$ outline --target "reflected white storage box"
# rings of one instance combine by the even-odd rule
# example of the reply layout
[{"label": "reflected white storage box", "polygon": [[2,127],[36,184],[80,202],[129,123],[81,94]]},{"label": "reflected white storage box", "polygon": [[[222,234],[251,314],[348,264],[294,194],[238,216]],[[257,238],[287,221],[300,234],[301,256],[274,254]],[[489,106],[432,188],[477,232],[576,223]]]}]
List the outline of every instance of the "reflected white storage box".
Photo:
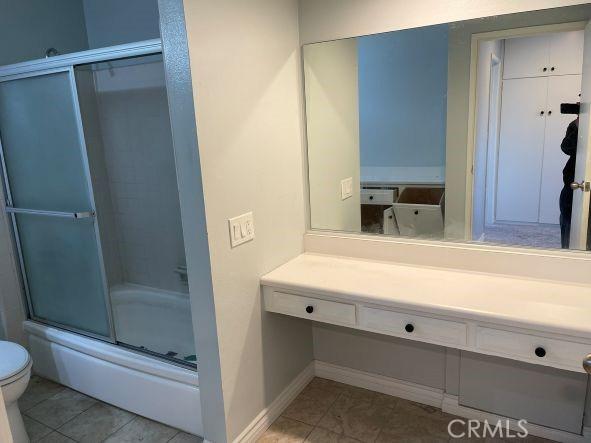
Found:
[{"label": "reflected white storage box", "polygon": [[421,187],[407,187],[401,193],[397,201],[393,204],[393,208],[400,235],[404,236],[419,237],[432,237],[439,238],[443,237],[444,223],[444,188]]}]

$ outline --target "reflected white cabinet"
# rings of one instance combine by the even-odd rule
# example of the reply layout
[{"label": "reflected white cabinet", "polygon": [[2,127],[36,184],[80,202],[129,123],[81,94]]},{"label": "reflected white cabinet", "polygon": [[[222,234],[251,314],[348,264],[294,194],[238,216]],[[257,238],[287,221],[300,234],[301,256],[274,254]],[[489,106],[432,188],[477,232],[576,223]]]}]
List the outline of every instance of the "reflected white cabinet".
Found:
[{"label": "reflected white cabinet", "polygon": [[583,39],[583,31],[571,31],[551,34],[546,34],[538,36],[513,38],[505,40],[504,70],[503,79],[573,74],[582,74]]},{"label": "reflected white cabinet", "polygon": [[503,81],[501,121],[501,130],[499,144],[496,201],[496,221],[537,222],[539,209],[540,173],[542,168],[547,90],[547,78],[539,77],[537,78],[514,79]]},{"label": "reflected white cabinet", "polygon": [[560,114],[560,102],[577,102],[581,85],[581,75],[558,76],[511,79],[503,81],[501,124],[498,159],[496,203],[496,221],[559,224],[559,196],[562,186],[562,170],[568,158],[561,150],[560,146],[568,125],[575,116]]},{"label": "reflected white cabinet", "polygon": [[560,103],[579,101],[581,78],[583,46],[583,31],[573,31],[530,37],[507,39],[505,43],[500,130],[498,153],[495,221],[513,222],[559,224],[559,197],[562,186],[562,170],[568,158],[562,152],[560,146],[568,125],[575,117],[571,115],[561,115]]}]

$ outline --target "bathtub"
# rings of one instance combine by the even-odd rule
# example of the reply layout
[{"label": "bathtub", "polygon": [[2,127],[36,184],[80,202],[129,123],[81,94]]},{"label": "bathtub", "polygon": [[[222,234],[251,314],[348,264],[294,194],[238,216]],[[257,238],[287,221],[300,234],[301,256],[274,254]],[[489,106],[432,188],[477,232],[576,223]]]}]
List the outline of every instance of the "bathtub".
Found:
[{"label": "bathtub", "polygon": [[[35,373],[105,402],[196,435],[203,435],[198,371],[176,365],[106,342],[90,338],[32,321],[25,321],[24,326]],[[133,322],[150,336],[157,336],[166,330],[152,323],[149,331],[148,324],[135,317],[141,312],[153,313],[152,308],[165,300],[171,311],[162,315],[179,315],[188,305],[188,299],[174,298],[175,302],[170,304],[170,299],[150,294],[148,306],[141,306],[146,294],[138,292],[138,288],[120,288],[115,297],[119,310],[119,320],[126,318]],[[154,341],[152,346],[168,345],[168,341],[174,338],[179,330],[172,328],[168,337]],[[153,317],[151,321],[159,321]]]},{"label": "bathtub", "polygon": [[194,363],[196,359],[191,316],[188,294],[157,289],[128,283],[111,287],[110,291],[114,325],[118,342],[144,349],[184,361]]}]

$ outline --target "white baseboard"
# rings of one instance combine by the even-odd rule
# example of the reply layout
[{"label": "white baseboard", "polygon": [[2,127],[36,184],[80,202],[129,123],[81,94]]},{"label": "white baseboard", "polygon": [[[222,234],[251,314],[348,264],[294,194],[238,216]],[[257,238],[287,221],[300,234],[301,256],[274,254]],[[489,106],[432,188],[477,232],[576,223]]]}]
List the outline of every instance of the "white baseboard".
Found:
[{"label": "white baseboard", "polygon": [[319,377],[328,379],[358,387],[429,405],[440,408],[442,404],[443,394],[443,390],[383,376],[331,364],[316,360],[315,362],[315,375]]},{"label": "white baseboard", "polygon": [[[291,402],[315,376],[421,403],[440,408],[447,413],[468,419],[487,420],[494,423],[498,420],[507,420],[511,429],[519,431],[516,420],[460,405],[458,396],[445,394],[443,390],[380,375],[365,372],[316,360],[297,376],[291,384],[273,401],[269,407],[262,411],[240,435],[234,442],[249,443],[256,441]],[[540,437],[565,443],[591,443],[591,428],[584,428],[583,435],[575,434],[539,425],[529,423],[525,426],[528,430],[529,434]]]},{"label": "white baseboard", "polygon": [[234,441],[234,443],[248,443],[255,442],[281,414],[285,409],[307,385],[314,377],[314,362],[312,362],[288,385],[270,405],[258,414],[256,418],[252,421]]}]

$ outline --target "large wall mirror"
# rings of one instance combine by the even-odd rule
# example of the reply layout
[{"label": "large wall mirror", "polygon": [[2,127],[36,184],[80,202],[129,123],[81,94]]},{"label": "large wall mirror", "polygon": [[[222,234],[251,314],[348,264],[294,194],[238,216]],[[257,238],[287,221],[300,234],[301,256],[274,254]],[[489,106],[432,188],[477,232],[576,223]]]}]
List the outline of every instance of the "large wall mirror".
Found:
[{"label": "large wall mirror", "polygon": [[305,45],[303,49],[307,129],[309,186],[311,228],[402,237],[473,242],[550,249],[588,250],[591,167],[590,112],[591,88],[591,5],[576,6],[486,18]]}]

